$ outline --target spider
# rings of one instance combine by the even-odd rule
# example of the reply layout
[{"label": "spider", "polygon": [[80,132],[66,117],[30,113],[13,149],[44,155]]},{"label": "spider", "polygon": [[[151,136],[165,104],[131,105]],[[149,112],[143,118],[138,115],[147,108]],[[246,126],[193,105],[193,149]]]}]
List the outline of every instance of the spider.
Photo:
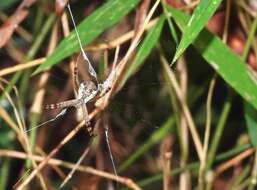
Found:
[{"label": "spider", "polygon": [[119,47],[116,48],[115,56],[112,68],[110,73],[106,80],[101,83],[98,82],[97,75],[94,69],[83,48],[75,22],[72,13],[69,3],[67,5],[71,18],[75,31],[76,35],[80,48],[81,53],[78,57],[81,55],[86,62],[87,68],[88,73],[90,80],[86,80],[80,81],[78,75],[78,58],[74,65],[73,71],[74,91],[75,95],[75,99],[73,99],[53,104],[49,104],[44,107],[47,109],[61,109],[61,111],[53,118],[36,126],[31,128],[26,131],[27,132],[44,125],[55,120],[66,113],[68,108],[72,107],[76,108],[80,118],[84,118],[86,127],[88,132],[89,132],[90,136],[93,136],[93,132],[90,126],[90,122],[88,117],[87,104],[92,101],[97,100],[104,96],[111,88],[113,80],[114,80],[115,68],[119,51]]},{"label": "spider", "polygon": [[[119,52],[119,46],[116,48],[114,61],[112,67],[111,71],[109,75],[103,83],[98,83],[97,75],[83,48],[75,22],[73,16],[69,3],[67,5],[75,31],[76,35],[80,48],[81,53],[83,58],[86,62],[87,67],[87,71],[90,79],[86,80],[80,81],[78,75],[78,58],[74,65],[73,72],[73,77],[75,98],[73,99],[57,103],[51,104],[45,106],[46,109],[61,109],[61,111],[53,118],[36,126],[31,128],[26,131],[27,132],[40,127],[50,122],[54,121],[58,118],[66,113],[68,108],[73,107],[77,108],[77,113],[81,114],[82,117],[85,121],[86,128],[90,136],[94,138],[93,129],[90,124],[87,108],[87,103],[92,101],[97,100],[104,96],[111,88],[112,84],[114,80],[115,70],[117,60]],[[87,154],[90,148],[86,148],[84,152],[80,157],[75,166],[70,172],[64,180],[60,187],[63,187],[69,179],[70,179],[77,168]],[[108,132],[108,128],[105,127],[105,137],[108,150],[111,161],[115,175],[117,176],[116,169],[110,146]]]}]

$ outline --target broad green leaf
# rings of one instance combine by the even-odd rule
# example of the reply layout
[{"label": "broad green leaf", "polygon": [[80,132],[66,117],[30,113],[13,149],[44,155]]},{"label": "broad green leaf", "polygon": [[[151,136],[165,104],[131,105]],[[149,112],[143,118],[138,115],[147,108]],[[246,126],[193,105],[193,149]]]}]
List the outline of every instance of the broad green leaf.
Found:
[{"label": "broad green leaf", "polygon": [[[108,28],[115,24],[120,20],[127,14],[138,4],[139,0],[110,0],[103,5],[95,11],[89,16],[80,23],[78,27],[78,31],[81,39],[82,45],[90,44],[93,40]],[[41,65],[37,69],[33,74],[36,74],[43,71],[48,69],[62,60],[67,57],[71,55],[75,52],[79,52],[79,45],[75,35],[74,30],[68,37],[64,39],[46,61]]]},{"label": "broad green leaf", "polygon": [[[204,58],[216,71],[225,81],[247,101],[254,107],[257,108],[257,77],[253,73],[250,68],[248,68],[246,64],[228,47],[217,37],[206,29],[204,29],[199,35],[193,44],[196,49]],[[173,8],[169,7],[167,8],[171,13],[175,21],[178,25],[182,31],[185,31],[187,21],[189,20],[189,16],[182,12]]]},{"label": "broad green leaf", "polygon": [[222,0],[201,0],[199,4],[193,13],[190,19],[187,23],[187,26],[184,28],[182,37],[172,62],[173,63],[180,57],[185,50],[196,38],[200,32],[204,27],[210,18],[214,13],[220,4]]},{"label": "broad green leaf", "polygon": [[256,146],[257,136],[257,110],[252,107],[251,105],[246,102],[244,102],[244,112],[246,123],[246,124],[250,138],[251,142],[254,146]]},{"label": "broad green leaf", "polygon": [[126,72],[125,81],[134,73],[135,73],[137,69],[141,66],[146,58],[151,52],[151,51],[157,42],[160,36],[163,26],[165,19],[164,15],[161,15],[157,22],[151,29],[143,41],[138,50],[134,60],[130,66],[129,67],[128,71]]}]

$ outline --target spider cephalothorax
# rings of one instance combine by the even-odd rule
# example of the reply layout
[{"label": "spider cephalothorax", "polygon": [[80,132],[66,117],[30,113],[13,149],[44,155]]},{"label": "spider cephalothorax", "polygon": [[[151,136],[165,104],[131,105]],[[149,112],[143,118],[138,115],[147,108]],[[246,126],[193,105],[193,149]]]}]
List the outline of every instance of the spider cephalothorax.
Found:
[{"label": "spider cephalothorax", "polygon": [[87,103],[95,97],[98,93],[98,89],[94,82],[90,81],[82,81],[79,86],[78,92],[78,96],[77,99],[82,99],[85,104]]}]

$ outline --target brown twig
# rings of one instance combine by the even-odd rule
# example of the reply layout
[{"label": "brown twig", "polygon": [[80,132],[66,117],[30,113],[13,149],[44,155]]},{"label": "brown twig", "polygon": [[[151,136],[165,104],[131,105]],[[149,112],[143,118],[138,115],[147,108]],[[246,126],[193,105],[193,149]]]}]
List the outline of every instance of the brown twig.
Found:
[{"label": "brown twig", "polygon": [[235,165],[236,165],[244,159],[248,157],[255,152],[255,149],[254,148],[250,148],[248,149],[237,156],[222,164],[215,169],[215,174],[216,178],[218,176],[226,170]]},{"label": "brown twig", "polygon": [[[32,42],[33,39],[31,34],[26,30],[22,27],[20,26],[18,26],[16,30],[19,35],[25,39],[23,40],[26,40],[28,42]],[[6,15],[1,11],[0,12],[0,20],[5,21],[8,19],[8,16]]]}]

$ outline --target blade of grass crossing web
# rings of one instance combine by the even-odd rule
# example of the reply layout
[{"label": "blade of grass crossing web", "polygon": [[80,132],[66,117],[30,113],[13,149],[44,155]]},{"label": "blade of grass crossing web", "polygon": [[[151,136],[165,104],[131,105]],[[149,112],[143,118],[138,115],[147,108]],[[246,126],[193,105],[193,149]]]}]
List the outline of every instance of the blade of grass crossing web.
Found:
[{"label": "blade of grass crossing web", "polygon": [[118,172],[121,172],[128,168],[132,163],[133,163],[148,150],[156,143],[157,143],[163,139],[170,131],[174,131],[175,129],[174,127],[175,121],[174,117],[170,117],[158,130],[154,132],[148,140],[141,146],[128,158],[122,163],[118,169]]}]

